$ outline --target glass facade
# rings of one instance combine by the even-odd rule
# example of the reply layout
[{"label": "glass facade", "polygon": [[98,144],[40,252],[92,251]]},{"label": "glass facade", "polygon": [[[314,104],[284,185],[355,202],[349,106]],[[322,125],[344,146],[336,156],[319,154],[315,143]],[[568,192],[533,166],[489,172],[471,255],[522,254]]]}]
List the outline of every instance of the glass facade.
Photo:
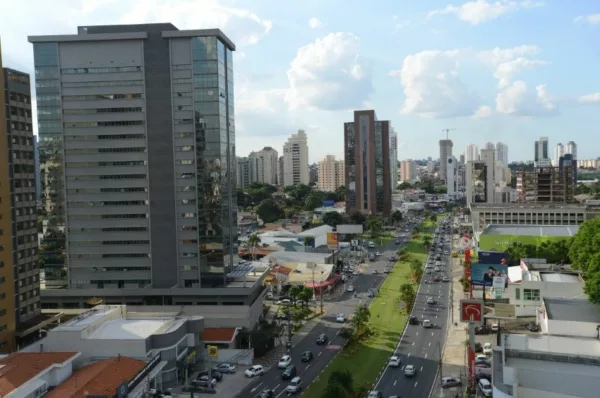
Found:
[{"label": "glass facade", "polygon": [[473,181],[469,182],[473,184],[473,202],[478,203],[487,203],[487,166],[482,163],[474,163],[473,166]]},{"label": "glass facade", "polygon": [[234,252],[237,256],[235,244],[237,240],[237,221],[235,187],[235,138],[232,54],[217,37],[197,37],[192,39],[193,82],[194,94],[194,121],[196,148],[198,241],[200,257],[201,287],[214,287],[224,285],[226,277],[234,263]]},{"label": "glass facade", "polygon": [[348,209],[356,210],[356,166],[355,147],[356,145],[355,126],[354,122],[345,124],[346,144],[345,164],[348,171],[346,185],[347,183],[346,196],[346,204]]},{"label": "glass facade", "polygon": [[363,195],[360,202],[360,210],[368,210],[368,174],[369,176],[368,167],[368,139],[369,117],[365,115],[361,115],[359,122],[362,157],[361,155],[362,165],[358,165],[362,168],[362,188]]},{"label": "glass facade", "polygon": [[383,123],[375,121],[375,172],[376,198],[376,212],[381,214],[384,210],[383,202],[384,200],[384,156],[383,133]]},{"label": "glass facade", "polygon": [[35,67],[38,119],[41,196],[43,210],[46,214],[47,225],[44,225],[42,243],[40,249],[40,265],[45,268],[46,286],[51,287],[67,285],[66,243],[65,234],[65,215],[63,139],[61,118],[60,83],[60,75],[58,51],[58,43],[35,43],[34,48],[34,63]]}]

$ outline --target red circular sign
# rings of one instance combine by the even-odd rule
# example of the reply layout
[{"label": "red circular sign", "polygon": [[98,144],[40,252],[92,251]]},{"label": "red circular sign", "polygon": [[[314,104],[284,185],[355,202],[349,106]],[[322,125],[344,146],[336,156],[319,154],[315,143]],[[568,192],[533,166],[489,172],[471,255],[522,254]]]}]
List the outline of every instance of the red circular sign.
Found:
[{"label": "red circular sign", "polygon": [[461,322],[481,322],[483,318],[484,309],[483,302],[476,301],[463,300],[461,303]]}]

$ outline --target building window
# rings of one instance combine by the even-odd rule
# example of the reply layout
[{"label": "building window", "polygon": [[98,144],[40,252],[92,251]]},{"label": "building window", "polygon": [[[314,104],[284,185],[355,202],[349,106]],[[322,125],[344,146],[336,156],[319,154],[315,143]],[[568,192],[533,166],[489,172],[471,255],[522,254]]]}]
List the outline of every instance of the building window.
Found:
[{"label": "building window", "polygon": [[520,288],[516,288],[515,291],[515,298],[516,300],[520,300],[520,295],[521,297],[520,292],[521,294],[520,290],[521,290]]},{"label": "building window", "polygon": [[538,289],[524,289],[524,300],[527,301],[539,301],[540,299],[540,290]]}]

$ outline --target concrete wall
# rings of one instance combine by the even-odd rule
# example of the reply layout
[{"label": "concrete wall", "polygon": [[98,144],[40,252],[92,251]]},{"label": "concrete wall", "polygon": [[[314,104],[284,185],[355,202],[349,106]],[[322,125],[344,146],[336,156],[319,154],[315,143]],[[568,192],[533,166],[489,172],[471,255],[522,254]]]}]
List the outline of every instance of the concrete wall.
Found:
[{"label": "concrete wall", "polygon": [[547,322],[548,333],[552,335],[561,335],[583,337],[592,338],[596,339],[598,334],[597,327],[598,325],[596,323],[550,320],[550,318]]},{"label": "concrete wall", "polygon": [[[545,391],[536,390],[522,387],[517,387],[517,393],[515,394],[515,398],[538,398],[543,396],[545,398],[580,398],[580,396],[571,395],[567,394],[556,393]],[[496,391],[493,391],[493,397],[495,398],[499,397],[503,397],[503,395],[496,395]]]},{"label": "concrete wall", "polygon": [[[516,305],[516,317],[527,316],[536,316],[536,311],[542,304],[541,300],[524,300],[524,289],[536,289],[540,290],[540,298],[580,298],[584,297],[583,285],[579,283],[547,282],[543,281],[524,281],[519,284],[509,284],[507,289],[505,290],[504,297],[509,298],[511,304]],[[520,299],[517,299],[516,290],[520,288]]]},{"label": "concrete wall", "polygon": [[493,386],[493,397],[496,398],[512,398],[514,397],[510,395],[505,393]]}]

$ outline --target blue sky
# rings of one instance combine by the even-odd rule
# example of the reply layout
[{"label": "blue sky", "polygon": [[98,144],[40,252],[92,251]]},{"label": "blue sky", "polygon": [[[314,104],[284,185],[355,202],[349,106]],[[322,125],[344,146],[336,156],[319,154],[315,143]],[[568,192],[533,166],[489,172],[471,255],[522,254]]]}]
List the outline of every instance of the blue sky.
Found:
[{"label": "blue sky", "polygon": [[353,109],[375,108],[380,119],[390,119],[400,139],[399,158],[439,157],[438,140],[444,137],[441,129],[450,128],[456,157],[463,152],[466,145],[501,141],[509,145],[509,160],[532,159],[534,142],[539,136],[549,136],[552,148],[557,142],[577,141],[580,159],[600,156],[599,136],[600,116],[600,3],[594,0],[567,1],[481,0],[467,2],[388,0],[369,2],[354,0],[171,0],[65,0],[52,2],[32,0],[5,4],[0,19],[4,65],[33,73],[32,49],[26,35],[73,34],[77,25],[158,22],[172,22],[181,29],[219,27],[236,42],[238,49],[235,56],[236,86],[237,152],[240,157],[268,145],[280,150],[286,138],[298,129],[304,129],[308,135],[311,161],[316,161],[328,154],[343,155],[343,122],[351,120]]}]

